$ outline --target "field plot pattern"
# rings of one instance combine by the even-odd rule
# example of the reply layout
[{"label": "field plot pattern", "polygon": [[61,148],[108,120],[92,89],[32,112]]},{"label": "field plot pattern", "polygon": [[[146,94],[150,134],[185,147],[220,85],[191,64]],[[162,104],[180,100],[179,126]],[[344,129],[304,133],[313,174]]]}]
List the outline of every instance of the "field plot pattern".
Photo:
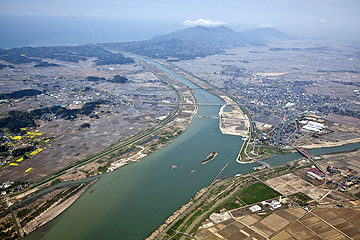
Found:
[{"label": "field plot pattern", "polygon": [[[310,239],[324,239],[329,240],[352,239],[360,239],[360,210],[357,208],[318,208],[311,211],[307,211],[299,207],[275,211],[270,215],[263,217],[256,214],[250,214],[245,216],[237,217],[225,221],[208,228],[202,229],[195,235],[195,239],[232,239],[276,239],[274,240],[293,239],[301,240]],[[236,209],[232,215],[236,215]]]},{"label": "field plot pattern", "polygon": [[[263,218],[257,214],[252,214],[244,216],[236,217],[215,225],[209,228],[203,229],[198,232],[195,236],[196,239],[227,239],[231,240],[240,239],[265,239],[270,238],[276,234],[277,239],[288,239],[282,237],[289,237],[289,239],[294,239],[289,233],[282,231],[281,233],[277,234],[280,230],[284,228],[301,217],[307,212],[301,208],[294,208],[292,209],[288,209],[276,211],[269,215]],[[235,210],[231,212],[233,216],[237,216],[236,212],[240,210]]]}]

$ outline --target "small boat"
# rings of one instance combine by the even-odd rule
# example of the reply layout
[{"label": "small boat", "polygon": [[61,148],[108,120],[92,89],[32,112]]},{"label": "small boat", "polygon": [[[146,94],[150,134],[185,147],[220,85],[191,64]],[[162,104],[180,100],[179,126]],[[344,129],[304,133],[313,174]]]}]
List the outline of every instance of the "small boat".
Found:
[{"label": "small boat", "polygon": [[96,190],[94,189],[93,189],[89,192],[92,193]]},{"label": "small boat", "polygon": [[195,172],[197,170],[193,170],[192,169],[191,174]]}]

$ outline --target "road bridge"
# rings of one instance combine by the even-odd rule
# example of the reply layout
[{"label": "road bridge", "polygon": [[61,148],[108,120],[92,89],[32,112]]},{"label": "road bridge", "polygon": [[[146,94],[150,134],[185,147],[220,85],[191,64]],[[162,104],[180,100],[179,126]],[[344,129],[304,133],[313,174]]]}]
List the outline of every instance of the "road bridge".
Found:
[{"label": "road bridge", "polygon": [[206,104],[202,103],[184,103],[181,105],[191,105],[206,106],[224,106],[222,105],[231,106],[237,106],[236,104],[232,104],[220,103],[210,103]]},{"label": "road bridge", "polygon": [[202,118],[209,118],[216,119],[220,119],[220,117],[216,116],[212,116],[200,115],[196,115],[193,117]]}]

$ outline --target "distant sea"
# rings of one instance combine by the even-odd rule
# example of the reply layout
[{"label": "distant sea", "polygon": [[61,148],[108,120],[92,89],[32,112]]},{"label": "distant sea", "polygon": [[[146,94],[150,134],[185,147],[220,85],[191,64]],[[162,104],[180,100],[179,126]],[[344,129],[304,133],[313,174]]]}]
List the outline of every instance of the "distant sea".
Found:
[{"label": "distant sea", "polygon": [[110,42],[117,42],[143,40],[147,40],[157,35],[169,33],[180,28],[179,24],[148,22],[143,22],[127,21],[119,19],[101,18],[95,17],[39,16],[0,15],[0,48],[6,49],[25,46],[37,47],[42,46],[61,46],[78,45],[91,43]]}]

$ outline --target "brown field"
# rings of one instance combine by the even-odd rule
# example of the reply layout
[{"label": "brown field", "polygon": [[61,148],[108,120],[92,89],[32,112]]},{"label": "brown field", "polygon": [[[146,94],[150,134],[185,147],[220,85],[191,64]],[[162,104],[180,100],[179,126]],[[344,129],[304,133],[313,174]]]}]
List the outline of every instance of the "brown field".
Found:
[{"label": "brown field", "polygon": [[306,213],[307,212],[303,209],[299,207],[297,208],[288,209],[285,211],[297,217],[301,217],[302,215]]},{"label": "brown field", "polygon": [[[347,236],[353,239],[360,239],[360,227],[359,223],[360,221],[359,216],[359,212],[350,208],[334,208],[330,209],[315,209],[312,213],[308,213],[306,216],[302,217],[299,221],[301,223],[309,229],[310,229],[319,236],[324,239],[349,239],[345,236]],[[288,233],[290,233],[287,228]]]},{"label": "brown field", "polygon": [[334,122],[339,123],[350,126],[358,128],[360,128],[359,121],[360,123],[359,119],[351,117],[344,117],[339,115],[333,114],[329,114],[329,115],[324,117],[324,119]]},{"label": "brown field", "polygon": [[241,208],[236,210],[231,211],[231,215],[235,218],[236,218],[247,215],[249,214],[248,210],[245,208]]},{"label": "brown field", "polygon": [[250,215],[237,219],[238,221],[248,226],[249,226],[253,224],[259,220],[257,215]]},{"label": "brown field", "polygon": [[256,222],[256,223],[252,225],[252,229],[253,229],[259,233],[267,237],[268,237],[274,234],[275,232],[275,231],[266,226],[260,222]]},{"label": "brown field", "polygon": [[313,199],[318,202],[320,202],[322,201],[320,200],[332,190],[323,189],[319,187],[312,187],[314,188],[309,188],[304,190],[303,193],[307,195]]},{"label": "brown field", "polygon": [[248,236],[243,233],[239,231],[238,231],[234,233],[228,238],[226,239],[230,240],[242,240],[247,238]]},{"label": "brown field", "polygon": [[196,234],[196,238],[198,239],[202,239],[206,238],[206,237],[211,235],[213,233],[207,229],[205,229],[200,231]]},{"label": "brown field", "polygon": [[332,230],[332,227],[328,225],[324,222],[319,219],[313,215],[311,214],[307,214],[307,215],[299,220],[299,221],[305,225],[313,231],[319,235],[320,235],[329,231]]},{"label": "brown field", "polygon": [[221,238],[213,235],[209,237],[208,236],[207,240],[220,240]]},{"label": "brown field", "polygon": [[232,224],[224,228],[219,231],[218,230],[218,234],[220,234],[223,238],[227,238],[231,236],[233,233],[238,232],[239,228],[236,226]]},{"label": "brown field", "polygon": [[290,234],[285,231],[281,231],[281,232],[277,234],[277,235],[270,239],[275,240],[292,240],[294,239]]},{"label": "brown field", "polygon": [[235,219],[231,219],[226,221],[221,224],[218,224],[214,226],[207,229],[203,229],[198,232],[195,236],[196,239],[207,239],[205,240],[214,239],[219,239],[238,240],[247,239],[248,237],[252,237],[258,239],[265,239],[264,237],[258,234],[253,230],[234,220]]},{"label": "brown field", "polygon": [[200,230],[195,236],[196,239],[226,239],[230,240],[255,239],[264,239],[269,238],[277,240],[288,239],[297,239],[295,240],[312,239],[340,240],[345,239],[360,239],[360,208],[330,208],[332,209],[323,208],[315,209],[310,212],[305,211],[303,208],[297,207],[284,210],[276,210],[270,215],[262,219],[258,214],[253,214],[236,218],[239,220],[231,219],[206,229]]},{"label": "brown field", "polygon": [[324,232],[318,235],[324,239],[339,240],[344,240],[349,239],[343,235],[336,230],[334,229],[330,229],[329,231],[325,232]]},{"label": "brown field", "polygon": [[360,168],[360,160],[358,159],[354,160],[356,159],[349,161],[347,163],[357,167]]},{"label": "brown field", "polygon": [[312,213],[316,215],[321,217],[324,221],[329,222],[338,218],[340,217],[335,213],[329,209],[314,209]]},{"label": "brown field", "polygon": [[267,180],[266,183],[279,192],[285,195],[286,194],[293,194],[298,192],[302,192],[306,189],[312,188],[316,188],[316,187],[297,176],[291,173],[282,176]]},{"label": "brown field", "polygon": [[324,189],[317,187],[297,176],[291,173],[282,176],[267,180],[266,183],[276,190],[277,191],[284,195],[289,195],[294,194],[298,192],[301,192],[307,195],[316,201],[321,202],[319,201],[330,192],[330,190]]},{"label": "brown field", "polygon": [[292,214],[291,214],[289,210],[293,210],[292,209],[288,209],[286,210],[278,211],[274,213],[274,214],[279,216],[288,221],[289,222],[291,222],[297,219],[298,217]]},{"label": "brown field", "polygon": [[326,202],[330,203],[334,203],[335,204],[340,202],[347,201],[349,200],[349,196],[343,193],[336,191],[331,191],[326,197],[321,200],[321,203],[326,203]]},{"label": "brown field", "polygon": [[249,236],[255,234],[255,231],[250,228],[246,227],[240,231]]},{"label": "brown field", "polygon": [[335,208],[331,211],[333,211],[342,217],[346,219],[352,223],[357,226],[360,226],[360,213],[357,211],[350,208]]},{"label": "brown field", "polygon": [[286,231],[294,237],[299,240],[308,239],[315,240],[320,239],[318,240],[322,239],[316,235],[310,230],[304,226],[299,222],[295,221],[297,222],[295,222],[287,228],[286,227]]},{"label": "brown field", "polygon": [[261,223],[272,229],[272,230],[276,232],[278,231],[290,223],[291,222],[282,217],[274,213],[274,214],[271,215],[262,220]]}]

